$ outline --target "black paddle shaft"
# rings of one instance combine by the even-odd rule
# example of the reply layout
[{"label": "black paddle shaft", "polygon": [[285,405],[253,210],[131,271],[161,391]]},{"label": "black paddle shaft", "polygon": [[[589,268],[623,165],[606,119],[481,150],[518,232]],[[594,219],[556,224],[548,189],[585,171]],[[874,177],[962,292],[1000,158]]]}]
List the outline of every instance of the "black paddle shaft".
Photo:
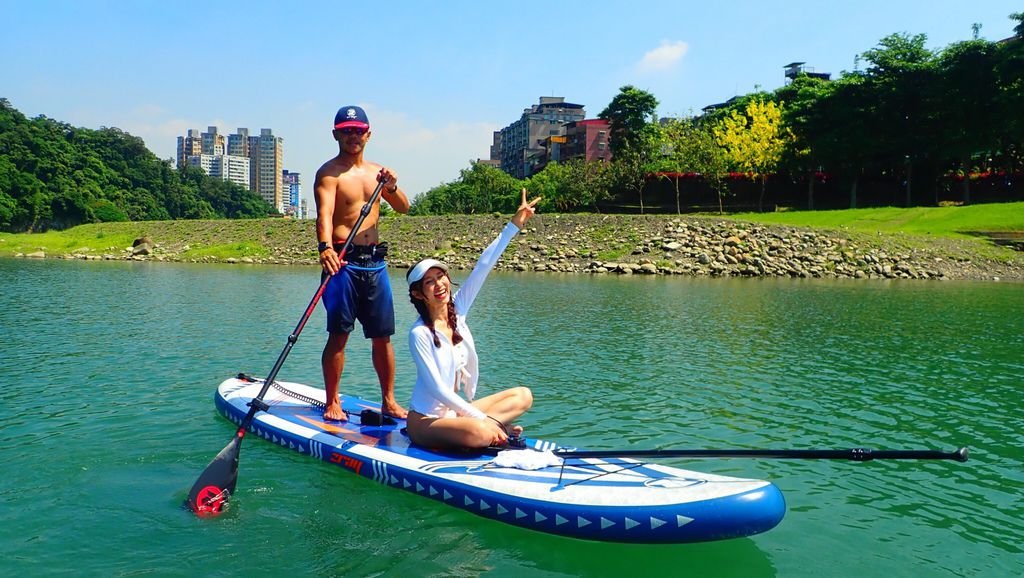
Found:
[{"label": "black paddle shaft", "polygon": [[[249,404],[250,408],[231,441],[210,463],[193,486],[186,501],[186,506],[200,517],[216,516],[223,512],[236,487],[241,442],[258,411],[265,411],[270,408],[263,400],[321,297],[332,276],[325,276],[298,323],[288,338],[285,346],[265,380],[260,392]],[[360,214],[339,254],[339,258],[343,260],[362,224],[371,211],[387,180],[382,178],[376,186],[369,201],[361,208]]]},{"label": "black paddle shaft", "polygon": [[962,447],[952,452],[946,452],[931,450],[874,450],[863,448],[836,450],[808,449],[804,450],[736,449],[721,450],[705,449],[675,450],[609,450],[581,451],[562,449],[552,451],[555,455],[564,458],[627,458],[631,457],[690,458],[728,458],[733,457],[779,459],[824,459],[862,461],[883,460],[953,460],[961,462],[967,461],[969,452],[967,447]]}]

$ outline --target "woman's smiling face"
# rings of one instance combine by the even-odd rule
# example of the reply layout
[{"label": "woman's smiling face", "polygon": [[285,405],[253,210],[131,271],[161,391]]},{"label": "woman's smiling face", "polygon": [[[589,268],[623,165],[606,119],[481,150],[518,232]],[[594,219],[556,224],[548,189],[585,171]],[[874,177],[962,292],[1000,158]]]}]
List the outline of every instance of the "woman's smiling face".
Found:
[{"label": "woman's smiling face", "polygon": [[422,279],[421,294],[425,302],[429,305],[436,303],[444,304],[450,300],[450,296],[451,282],[446,272],[442,269],[437,267],[433,267],[426,272]]}]

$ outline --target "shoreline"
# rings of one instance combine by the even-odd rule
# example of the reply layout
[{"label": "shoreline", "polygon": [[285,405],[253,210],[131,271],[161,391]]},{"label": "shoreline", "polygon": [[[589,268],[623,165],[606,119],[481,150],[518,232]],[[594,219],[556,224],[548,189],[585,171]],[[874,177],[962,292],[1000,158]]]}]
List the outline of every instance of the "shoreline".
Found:
[{"label": "shoreline", "polygon": [[[957,239],[768,225],[704,216],[569,214],[537,215],[506,249],[495,270],[586,274],[663,275],[878,279],[979,280],[1024,281],[1024,252],[974,239]],[[123,260],[242,264],[316,265],[315,224],[312,220],[265,219],[261,220],[170,221],[93,224],[72,229],[79,238],[93,240],[115,235],[136,240],[130,247],[82,247],[68,250],[40,248],[29,252],[6,252],[0,243],[0,253],[15,257],[97,260]],[[480,253],[509,219],[506,215],[387,216],[380,223],[380,239],[389,243],[389,267],[403,269],[427,255],[440,259],[456,269],[470,269]]]}]

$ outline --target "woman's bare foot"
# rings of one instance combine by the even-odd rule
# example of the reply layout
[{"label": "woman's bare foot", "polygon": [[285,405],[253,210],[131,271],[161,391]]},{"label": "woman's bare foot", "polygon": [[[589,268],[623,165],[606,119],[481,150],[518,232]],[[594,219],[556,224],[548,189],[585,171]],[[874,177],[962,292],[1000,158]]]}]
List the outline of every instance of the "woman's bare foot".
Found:
[{"label": "woman's bare foot", "polygon": [[525,447],[525,442],[522,437],[523,427],[516,425],[510,426],[510,434],[508,440],[508,446],[520,448]]}]

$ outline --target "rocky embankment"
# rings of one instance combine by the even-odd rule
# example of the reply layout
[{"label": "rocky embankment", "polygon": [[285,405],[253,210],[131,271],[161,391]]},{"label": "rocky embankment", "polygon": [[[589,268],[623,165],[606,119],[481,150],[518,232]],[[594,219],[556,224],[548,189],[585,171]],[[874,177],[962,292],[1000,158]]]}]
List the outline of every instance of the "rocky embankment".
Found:
[{"label": "rocky embankment", "polygon": [[[957,240],[759,225],[710,217],[591,215],[537,215],[510,245],[497,269],[561,273],[879,279],[991,279],[1024,280],[1024,253],[972,239]],[[178,221],[139,224],[142,234],[134,247],[108,252],[74,251],[56,256],[66,258],[316,265],[314,224],[310,221]],[[507,216],[479,215],[475,216],[391,217],[381,223],[381,235],[391,246],[389,260],[393,267],[405,268],[426,255],[442,259],[458,270],[469,268],[507,220]],[[270,256],[217,258],[194,256],[193,247],[227,245],[242,241],[267,247]]]}]

